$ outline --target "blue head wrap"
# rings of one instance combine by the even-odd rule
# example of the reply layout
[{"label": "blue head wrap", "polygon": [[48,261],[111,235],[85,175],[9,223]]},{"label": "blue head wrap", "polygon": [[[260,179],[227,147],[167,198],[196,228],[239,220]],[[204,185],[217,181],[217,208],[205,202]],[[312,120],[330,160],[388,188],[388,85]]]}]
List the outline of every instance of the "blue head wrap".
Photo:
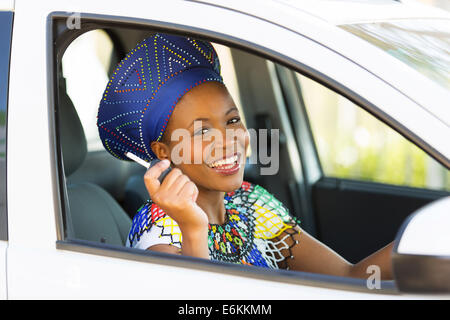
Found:
[{"label": "blue head wrap", "polygon": [[125,152],[130,152],[143,159],[149,161],[156,157],[150,148],[151,142],[160,140],[164,132],[171,114],[178,100],[187,92],[194,87],[208,81],[224,82],[220,74],[220,62],[212,45],[208,42],[185,37],[163,34],[156,34],[139,43],[118,65],[105,89],[99,108],[97,124],[101,141],[107,151],[119,159],[126,160]]}]

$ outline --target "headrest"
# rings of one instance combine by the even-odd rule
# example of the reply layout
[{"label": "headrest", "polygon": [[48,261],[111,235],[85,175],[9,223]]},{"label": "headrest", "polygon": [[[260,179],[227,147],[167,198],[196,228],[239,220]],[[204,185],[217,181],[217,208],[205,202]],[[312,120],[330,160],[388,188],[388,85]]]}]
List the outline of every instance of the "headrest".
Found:
[{"label": "headrest", "polygon": [[87,143],[82,125],[75,108],[70,98],[67,94],[65,88],[65,79],[60,80],[58,106],[60,137],[61,145],[63,156],[65,175],[68,176],[75,172],[83,163],[87,152]]}]

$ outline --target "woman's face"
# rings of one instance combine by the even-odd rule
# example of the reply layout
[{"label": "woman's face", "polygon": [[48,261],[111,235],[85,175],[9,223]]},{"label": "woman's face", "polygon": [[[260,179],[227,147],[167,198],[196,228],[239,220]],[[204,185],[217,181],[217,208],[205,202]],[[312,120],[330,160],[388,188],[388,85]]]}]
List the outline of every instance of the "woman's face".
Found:
[{"label": "woman's face", "polygon": [[246,153],[249,143],[249,135],[240,117],[239,112],[225,86],[216,82],[205,82],[186,93],[176,105],[166,128],[162,142],[165,146],[161,148],[153,148],[158,158],[168,158],[200,188],[229,192],[235,190],[242,185]]}]

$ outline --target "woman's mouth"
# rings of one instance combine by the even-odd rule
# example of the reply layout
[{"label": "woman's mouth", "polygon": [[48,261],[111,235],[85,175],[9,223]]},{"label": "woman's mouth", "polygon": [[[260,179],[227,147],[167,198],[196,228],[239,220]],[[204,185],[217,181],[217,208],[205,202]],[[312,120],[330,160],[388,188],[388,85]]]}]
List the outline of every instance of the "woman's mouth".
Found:
[{"label": "woman's mouth", "polygon": [[206,165],[218,173],[226,175],[230,175],[234,174],[238,172],[241,166],[240,163],[240,155],[241,154],[237,153],[233,155],[232,156],[215,161]]}]

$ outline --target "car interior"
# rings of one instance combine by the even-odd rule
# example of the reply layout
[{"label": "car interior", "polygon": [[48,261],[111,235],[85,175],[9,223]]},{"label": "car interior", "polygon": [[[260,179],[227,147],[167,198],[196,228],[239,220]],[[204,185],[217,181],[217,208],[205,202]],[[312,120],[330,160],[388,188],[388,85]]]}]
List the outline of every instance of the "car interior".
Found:
[{"label": "car interior", "polygon": [[[270,60],[261,52],[246,50],[242,47],[229,46],[239,89],[241,108],[247,127],[255,129],[279,129],[280,135],[279,152],[279,169],[277,175],[260,175],[260,169],[266,165],[259,163],[246,165],[244,180],[263,186],[286,206],[292,215],[299,219],[303,229],[337,252],[350,262],[355,263],[379,249],[393,240],[402,222],[417,209],[434,200],[449,195],[449,191],[391,185],[374,182],[326,176],[322,168],[302,95],[302,89],[295,76],[297,71]],[[142,180],[146,169],[134,162],[118,160],[104,150],[88,150],[84,129],[77,111],[80,106],[75,105],[67,91],[61,60],[66,49],[75,38],[86,32],[98,29],[104,30],[114,44],[107,73],[112,73],[117,63],[139,42],[156,31],[97,22],[88,25],[75,36],[65,30],[59,31],[56,46],[57,93],[56,116],[57,144],[60,151],[60,167],[64,205],[65,237],[121,246],[125,244],[133,216],[149,197]],[[222,42],[220,38],[206,39],[218,43]]]}]

